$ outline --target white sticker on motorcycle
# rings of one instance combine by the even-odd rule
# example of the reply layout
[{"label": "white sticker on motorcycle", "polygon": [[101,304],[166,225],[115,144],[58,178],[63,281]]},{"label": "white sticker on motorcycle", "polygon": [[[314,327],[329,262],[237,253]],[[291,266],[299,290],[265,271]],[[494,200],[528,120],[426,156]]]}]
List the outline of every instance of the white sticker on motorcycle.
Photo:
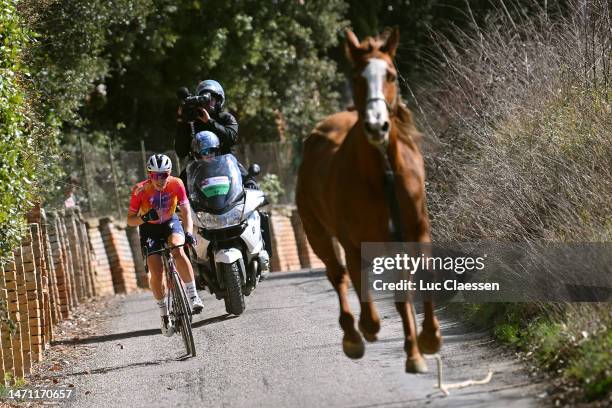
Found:
[{"label": "white sticker on motorcycle", "polygon": [[230,181],[229,177],[225,176],[218,176],[204,179],[200,186],[200,188],[204,195],[208,198],[215,196],[222,195],[226,195],[230,188]]}]

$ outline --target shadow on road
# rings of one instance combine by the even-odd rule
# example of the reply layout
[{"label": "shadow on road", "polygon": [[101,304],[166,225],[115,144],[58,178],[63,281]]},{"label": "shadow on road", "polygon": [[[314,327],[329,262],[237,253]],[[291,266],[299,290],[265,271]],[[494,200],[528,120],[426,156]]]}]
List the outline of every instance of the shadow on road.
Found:
[{"label": "shadow on road", "polygon": [[59,373],[58,376],[78,376],[96,374],[102,374],[115,371],[137,367],[155,366],[175,361],[180,361],[183,359],[182,356],[177,358],[170,358],[162,359],[154,361],[134,363],[123,365],[111,367],[104,367],[96,369],[90,370],[86,370],[77,372]]},{"label": "shadow on road", "polygon": [[326,274],[325,269],[319,269],[311,269],[303,270],[292,272],[273,272],[269,274],[266,280],[271,280],[292,279],[325,276]]},{"label": "shadow on road", "polygon": [[206,319],[192,323],[192,328],[197,328],[211,324],[233,319],[239,317],[239,316],[227,314],[223,314],[225,315],[222,315]]},{"label": "shadow on road", "polygon": [[[70,345],[87,344],[100,343],[110,341],[114,341],[129,338],[148,336],[161,335],[159,327],[154,329],[149,329],[118,333],[100,336],[95,336],[84,338],[74,338],[65,340],[53,341],[50,345]],[[225,314],[223,315],[209,318],[199,321],[194,322],[192,325],[193,329],[207,325],[216,323],[235,318],[236,316]]]}]

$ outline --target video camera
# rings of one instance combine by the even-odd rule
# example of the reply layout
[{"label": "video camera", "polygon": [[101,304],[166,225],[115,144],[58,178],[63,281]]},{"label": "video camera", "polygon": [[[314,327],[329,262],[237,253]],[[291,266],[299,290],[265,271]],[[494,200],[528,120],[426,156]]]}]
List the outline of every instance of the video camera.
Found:
[{"label": "video camera", "polygon": [[198,95],[192,96],[187,87],[182,87],[177,90],[177,96],[181,104],[182,110],[183,119],[187,122],[191,122],[196,120],[200,116],[198,110],[199,107],[203,107],[208,104],[211,99],[211,93],[205,93],[202,95]]}]

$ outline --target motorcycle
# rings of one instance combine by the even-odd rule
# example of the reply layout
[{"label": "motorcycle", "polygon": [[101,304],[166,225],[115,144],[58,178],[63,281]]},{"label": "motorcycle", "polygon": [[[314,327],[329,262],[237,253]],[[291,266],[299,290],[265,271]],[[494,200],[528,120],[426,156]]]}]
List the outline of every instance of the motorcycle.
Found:
[{"label": "motorcycle", "polygon": [[[242,177],[235,157],[229,153],[208,159],[196,160],[188,164],[187,171],[188,188],[194,226],[199,239],[192,259],[200,281],[218,299],[224,299],[227,314],[240,315],[245,309],[244,296],[249,296],[262,278],[270,272],[271,243],[264,240],[263,236],[270,237],[268,214],[260,210],[267,202],[263,191],[243,187]],[[252,165],[249,169],[249,176],[256,176],[259,172],[258,165]],[[262,234],[262,228],[267,229],[266,234]]]}]

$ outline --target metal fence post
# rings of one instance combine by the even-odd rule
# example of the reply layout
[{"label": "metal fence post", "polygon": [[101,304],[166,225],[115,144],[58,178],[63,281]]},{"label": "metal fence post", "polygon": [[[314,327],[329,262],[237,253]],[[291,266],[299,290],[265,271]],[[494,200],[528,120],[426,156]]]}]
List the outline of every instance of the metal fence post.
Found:
[{"label": "metal fence post", "polygon": [[108,139],[109,159],[111,166],[111,170],[113,179],[115,198],[115,206],[118,218],[119,219],[121,218],[120,207],[120,197],[118,189],[118,185],[116,172],[114,160],[112,150],[112,140],[109,136]]},{"label": "metal fence post", "polygon": [[141,168],[143,172],[143,179],[146,179],[147,177],[146,164],[147,160],[146,156],[145,143],[143,139],[142,138],[140,142],[141,152],[142,166]]},{"label": "metal fence post", "polygon": [[83,171],[84,185],[85,189],[85,193],[87,201],[87,207],[89,215],[93,215],[91,199],[90,194],[90,190],[89,181],[86,163],[85,156],[85,151],[83,145],[82,135],[79,135],[79,143],[81,152],[81,156]]},{"label": "metal fence post", "polygon": [[180,160],[177,153],[174,151],[169,151],[167,155],[173,157],[172,160],[173,165],[172,168],[177,177],[180,175],[182,168],[181,170],[181,165]]}]

